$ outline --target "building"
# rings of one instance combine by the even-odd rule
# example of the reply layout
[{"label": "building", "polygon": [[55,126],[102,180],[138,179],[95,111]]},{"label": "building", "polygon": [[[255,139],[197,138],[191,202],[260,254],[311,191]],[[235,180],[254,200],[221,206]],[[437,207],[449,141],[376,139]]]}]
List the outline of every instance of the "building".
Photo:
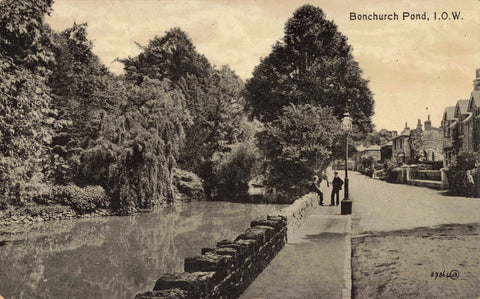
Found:
[{"label": "building", "polygon": [[362,157],[370,157],[374,158],[375,163],[376,162],[381,160],[381,155],[380,146],[376,145],[372,145],[363,150]]},{"label": "building", "polygon": [[391,141],[388,142],[380,146],[380,156],[381,161],[384,161],[392,158],[392,154],[393,142]]},{"label": "building", "polygon": [[[444,157],[443,152],[443,133],[440,128],[432,127],[430,119],[430,115],[428,115],[428,120],[424,122],[424,129],[422,133],[422,143],[423,157],[423,161],[429,161],[434,162],[439,161],[443,161]],[[421,129],[421,123],[420,126]]]},{"label": "building", "polygon": [[446,108],[445,109],[441,123],[441,130],[443,134],[443,145],[444,167],[449,166],[454,152],[452,140],[452,136],[453,124],[456,120],[454,116],[456,106],[451,106]]},{"label": "building", "polygon": [[[442,161],[444,156],[443,153],[443,134],[440,128],[433,127],[429,115],[428,120],[424,122],[424,128],[422,128],[422,124],[419,118],[417,126],[414,130],[420,133],[421,142],[421,146],[419,149],[419,161]],[[397,136],[392,139],[392,157],[396,158],[399,162],[407,163],[412,156],[411,149],[409,141],[412,131],[406,123],[403,131]]]},{"label": "building", "polygon": [[410,153],[410,149],[408,141],[410,134],[410,129],[406,121],[405,126],[405,127],[399,135],[395,136],[392,140],[392,157],[402,162],[406,162],[408,158],[412,157],[411,156]]},{"label": "building", "polygon": [[446,107],[442,120],[443,144],[443,152],[445,157],[444,166],[449,166],[453,155],[463,151],[469,152],[476,151],[480,151],[480,69],[477,69],[475,78],[473,81],[473,89],[470,95],[469,99],[462,100],[458,100],[452,112],[452,107]]},{"label": "building", "polygon": [[476,77],[473,83],[473,90],[468,101],[467,108],[467,118],[464,119],[463,123],[464,129],[463,146],[463,150],[468,151],[480,151],[480,69],[476,69]]}]

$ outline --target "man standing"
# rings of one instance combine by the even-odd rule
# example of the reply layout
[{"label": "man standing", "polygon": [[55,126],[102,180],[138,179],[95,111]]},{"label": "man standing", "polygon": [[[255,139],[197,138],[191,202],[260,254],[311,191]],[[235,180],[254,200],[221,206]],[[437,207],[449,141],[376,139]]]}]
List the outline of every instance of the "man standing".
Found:
[{"label": "man standing", "polygon": [[334,172],[334,178],[332,182],[332,185],[333,189],[331,195],[331,202],[330,206],[334,206],[335,204],[335,195],[336,197],[336,204],[338,207],[339,203],[339,191],[342,189],[343,181],[339,176],[338,178],[338,172]]},{"label": "man standing", "polygon": [[321,177],[315,176],[313,178],[312,186],[312,191],[316,192],[319,196],[320,197],[319,204],[319,205],[323,206],[323,193],[320,188],[321,188],[321,185],[320,185],[323,179],[325,179],[327,183],[327,187],[329,187],[329,184],[327,176],[325,171],[323,171]]}]

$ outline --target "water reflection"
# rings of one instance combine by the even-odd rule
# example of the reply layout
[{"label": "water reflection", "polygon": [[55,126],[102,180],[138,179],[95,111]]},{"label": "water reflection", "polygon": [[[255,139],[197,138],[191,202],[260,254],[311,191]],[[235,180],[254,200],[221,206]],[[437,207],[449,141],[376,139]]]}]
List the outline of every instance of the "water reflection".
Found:
[{"label": "water reflection", "polygon": [[184,257],[199,254],[202,247],[212,247],[221,239],[232,239],[246,228],[252,219],[266,216],[279,210],[283,205],[266,205],[217,202],[199,202],[183,204],[150,213],[127,217],[111,217],[58,221],[35,224],[25,233],[12,236],[0,236],[0,293],[6,298],[133,298],[136,293],[151,290],[158,276],[167,272],[182,272]]}]

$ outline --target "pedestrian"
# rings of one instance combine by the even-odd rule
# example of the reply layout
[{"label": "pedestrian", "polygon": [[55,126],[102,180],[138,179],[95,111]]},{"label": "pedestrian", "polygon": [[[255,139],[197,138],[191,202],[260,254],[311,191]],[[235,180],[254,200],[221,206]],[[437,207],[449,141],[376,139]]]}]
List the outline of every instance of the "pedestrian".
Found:
[{"label": "pedestrian", "polygon": [[336,197],[336,204],[338,207],[339,203],[339,193],[342,188],[343,182],[343,180],[339,177],[338,176],[338,172],[335,171],[334,174],[334,178],[332,181],[332,185],[331,202],[330,206],[334,206],[335,204],[335,195]]},{"label": "pedestrian", "polygon": [[311,185],[311,191],[316,193],[318,194],[320,199],[319,201],[319,205],[323,206],[323,193],[320,189],[320,182],[321,182],[318,176],[315,175],[313,178],[313,181]]},{"label": "pedestrian", "polygon": [[465,185],[466,189],[467,197],[474,197],[474,188],[475,184],[473,176],[471,170],[467,170],[465,177]]}]

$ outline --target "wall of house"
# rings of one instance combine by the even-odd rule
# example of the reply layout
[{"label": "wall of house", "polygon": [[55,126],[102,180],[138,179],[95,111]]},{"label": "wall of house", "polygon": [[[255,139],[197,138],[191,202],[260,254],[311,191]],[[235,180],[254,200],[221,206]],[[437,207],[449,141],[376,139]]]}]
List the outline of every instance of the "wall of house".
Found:
[{"label": "wall of house", "polygon": [[427,157],[426,157],[428,161],[443,161],[443,136],[442,138],[443,132],[435,130],[430,131],[424,131],[422,134],[422,141],[423,145],[422,148],[427,153]]}]

